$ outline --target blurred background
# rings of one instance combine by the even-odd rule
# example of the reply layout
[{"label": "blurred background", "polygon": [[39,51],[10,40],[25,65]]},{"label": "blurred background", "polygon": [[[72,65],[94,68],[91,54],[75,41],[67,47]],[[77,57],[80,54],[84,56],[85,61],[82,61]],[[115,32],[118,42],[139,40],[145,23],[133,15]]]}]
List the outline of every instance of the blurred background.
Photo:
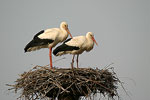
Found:
[{"label": "blurred background", "polygon": [[[82,67],[103,68],[110,64],[115,63],[109,67],[114,67],[114,69],[121,81],[124,82],[124,86],[128,94],[128,96],[120,86],[119,89],[119,93],[121,100],[149,100],[150,86],[149,87],[150,81],[149,74],[150,66],[150,0],[27,0],[0,0],[0,52],[0,61],[1,65],[0,70],[0,100],[15,100],[20,95],[13,92],[7,91],[8,87],[4,84],[14,84],[14,81],[19,77],[18,75],[24,72],[29,70],[36,65],[40,65],[43,66],[49,64],[49,55],[48,57],[49,49],[44,49],[33,52],[28,53],[24,53],[24,48],[27,43],[32,39],[35,34],[43,29],[58,27],[62,21],[66,21],[73,36],[84,35],[89,31],[93,32],[97,41],[99,46],[95,45],[93,50],[87,53],[85,51],[79,58],[79,66]],[[72,57],[71,55],[64,55],[66,56],[57,57],[53,56],[54,66],[57,67],[70,67],[70,64]],[[99,95],[94,99],[98,99]],[[104,100],[107,98],[102,98]]]}]

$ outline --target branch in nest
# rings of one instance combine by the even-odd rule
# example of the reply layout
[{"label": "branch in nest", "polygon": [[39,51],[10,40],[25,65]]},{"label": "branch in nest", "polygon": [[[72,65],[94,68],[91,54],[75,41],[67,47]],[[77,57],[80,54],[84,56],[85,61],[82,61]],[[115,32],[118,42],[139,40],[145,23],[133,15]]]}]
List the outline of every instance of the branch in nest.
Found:
[{"label": "branch in nest", "polygon": [[20,75],[20,77],[16,80],[14,85],[8,85],[13,88],[8,89],[10,90],[14,90],[17,92],[19,89],[22,92],[20,98],[27,98],[30,100],[35,100],[38,98],[48,97],[54,99],[58,97],[59,100],[65,100],[61,98],[68,97],[76,97],[76,100],[78,100],[80,96],[88,96],[92,94],[99,93],[105,95],[103,96],[107,95],[109,97],[113,97],[118,95],[117,90],[117,83],[120,82],[119,80],[115,75],[114,71],[109,69],[104,69],[100,70],[96,68],[97,69],[87,68],[76,68],[72,70],[73,69],[65,68],[67,69],[59,68],[55,68],[51,70],[50,71],[49,67],[43,66],[35,66],[35,67],[27,72],[24,72],[24,73]]}]

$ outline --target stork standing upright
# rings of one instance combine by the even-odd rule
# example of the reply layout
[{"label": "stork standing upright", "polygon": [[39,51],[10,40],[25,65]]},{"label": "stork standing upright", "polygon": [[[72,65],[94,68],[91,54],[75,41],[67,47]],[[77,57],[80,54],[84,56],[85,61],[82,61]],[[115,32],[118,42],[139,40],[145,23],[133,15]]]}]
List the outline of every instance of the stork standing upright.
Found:
[{"label": "stork standing upright", "polygon": [[61,22],[60,27],[61,28],[54,28],[43,30],[37,33],[30,42],[26,45],[24,49],[26,53],[27,52],[38,50],[42,48],[49,48],[49,53],[50,63],[50,67],[51,69],[53,65],[52,64],[52,48],[58,44],[60,42],[62,42],[67,39],[68,35],[69,34],[72,39],[72,36],[68,28],[68,24],[65,22]]},{"label": "stork standing upright", "polygon": [[88,51],[87,52],[93,49],[94,43],[94,41],[96,45],[98,45],[95,39],[94,40],[94,36],[92,32],[89,32],[85,35],[87,36],[79,36],[68,39],[61,45],[56,48],[53,52],[54,55],[56,56],[60,56],[64,54],[73,54],[72,63],[72,67],[73,69],[74,56],[77,55],[77,61],[76,59],[77,65],[77,69],[78,67],[78,62],[79,54],[83,53],[84,51]]}]

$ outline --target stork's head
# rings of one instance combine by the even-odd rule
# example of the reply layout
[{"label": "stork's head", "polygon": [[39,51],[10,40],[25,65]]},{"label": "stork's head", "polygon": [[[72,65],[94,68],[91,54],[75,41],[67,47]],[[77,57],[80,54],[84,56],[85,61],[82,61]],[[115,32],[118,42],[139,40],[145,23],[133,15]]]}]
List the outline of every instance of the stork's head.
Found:
[{"label": "stork's head", "polygon": [[72,39],[72,36],[68,28],[68,24],[65,22],[61,22],[60,27],[66,30],[67,32],[70,36]]},{"label": "stork's head", "polygon": [[88,32],[87,35],[87,37],[91,38],[93,41],[93,43],[94,41],[97,46],[98,46],[98,45],[94,37],[94,34],[92,32]]}]

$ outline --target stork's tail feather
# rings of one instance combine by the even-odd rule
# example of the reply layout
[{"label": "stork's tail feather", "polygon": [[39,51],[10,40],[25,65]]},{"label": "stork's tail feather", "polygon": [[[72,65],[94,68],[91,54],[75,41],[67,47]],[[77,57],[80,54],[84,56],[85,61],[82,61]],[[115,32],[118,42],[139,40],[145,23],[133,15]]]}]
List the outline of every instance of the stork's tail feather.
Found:
[{"label": "stork's tail feather", "polygon": [[24,51],[27,52],[29,51],[29,48],[31,48],[35,46],[35,43],[33,39],[32,41],[31,41],[25,46]]}]

